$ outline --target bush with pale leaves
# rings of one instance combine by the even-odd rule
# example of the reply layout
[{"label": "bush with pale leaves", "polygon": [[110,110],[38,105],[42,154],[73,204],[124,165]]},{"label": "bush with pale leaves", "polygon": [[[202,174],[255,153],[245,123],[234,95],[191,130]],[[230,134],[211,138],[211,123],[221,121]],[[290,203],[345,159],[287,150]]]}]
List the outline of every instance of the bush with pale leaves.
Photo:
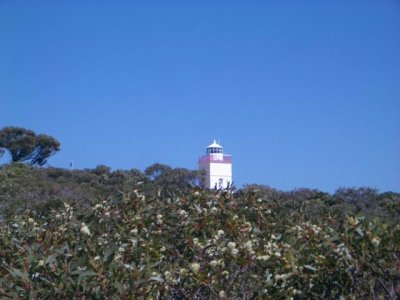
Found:
[{"label": "bush with pale leaves", "polygon": [[227,191],[214,192],[194,190],[167,198],[145,196],[138,189],[131,194],[109,199],[84,210],[67,205],[43,217],[27,211],[0,224],[0,290],[2,299],[156,299],[172,299],[176,297],[210,299],[341,299],[397,298],[400,294],[400,226],[387,226],[382,219],[373,221],[332,211],[327,207],[318,219],[308,219],[300,210],[289,215],[285,204],[258,198],[252,200],[245,195],[237,196]]}]

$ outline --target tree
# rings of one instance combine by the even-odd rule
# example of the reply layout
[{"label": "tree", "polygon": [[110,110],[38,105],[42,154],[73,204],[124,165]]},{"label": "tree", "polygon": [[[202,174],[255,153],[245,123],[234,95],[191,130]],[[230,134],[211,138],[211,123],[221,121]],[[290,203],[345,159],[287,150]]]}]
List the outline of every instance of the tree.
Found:
[{"label": "tree", "polygon": [[44,165],[47,161],[47,158],[53,155],[60,150],[60,143],[54,138],[50,136],[44,134],[40,134],[36,137],[35,142],[35,147],[31,153],[29,154],[28,159],[32,165],[36,164],[40,165]]},{"label": "tree", "polygon": [[369,206],[374,201],[378,198],[378,190],[374,188],[366,187],[362,187],[358,188],[341,188],[337,189],[334,195],[334,196],[337,200],[338,201],[343,201],[349,203],[351,203],[357,205],[361,204]]},{"label": "tree", "polygon": [[47,162],[47,158],[53,155],[60,150],[60,143],[53,137],[43,134],[36,135],[32,130],[18,127],[5,127],[0,130],[0,157],[4,154],[6,150],[10,153],[12,162],[20,162],[29,161],[30,164],[35,165],[43,165]]},{"label": "tree", "polygon": [[111,168],[105,165],[99,165],[92,171],[98,175],[109,175],[111,172]]},{"label": "tree", "polygon": [[2,155],[7,149],[11,156],[13,162],[23,161],[27,159],[30,153],[34,150],[35,146],[35,134],[33,131],[22,128],[14,127],[4,127],[0,132],[0,147],[2,150]]},{"label": "tree", "polygon": [[151,179],[155,180],[165,175],[171,171],[173,169],[169,166],[164,164],[156,163],[150,166],[145,169],[145,174],[151,178]]},{"label": "tree", "polygon": [[193,186],[199,185],[200,181],[200,172],[196,170],[190,170],[183,168],[171,168],[170,166],[158,163],[156,163],[146,168],[145,173],[152,181],[152,183],[161,190],[162,190],[164,195],[169,195],[176,192],[180,192],[184,191]]}]

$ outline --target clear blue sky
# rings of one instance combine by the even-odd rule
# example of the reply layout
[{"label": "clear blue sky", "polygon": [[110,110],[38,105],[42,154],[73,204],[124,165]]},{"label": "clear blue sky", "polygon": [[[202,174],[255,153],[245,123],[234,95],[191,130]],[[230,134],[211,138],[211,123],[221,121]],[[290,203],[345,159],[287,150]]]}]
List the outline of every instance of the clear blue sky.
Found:
[{"label": "clear blue sky", "polygon": [[103,163],[115,169],[145,168],[155,162],[193,169],[197,167],[197,160],[214,137],[219,138],[226,151],[234,156],[234,179],[238,186],[248,183],[264,184],[283,190],[306,187],[332,192],[339,187],[373,186],[382,191],[390,190],[400,192],[400,2],[396,0],[288,1],[39,1],[0,0],[0,127],[8,125],[27,127],[38,133],[47,133],[60,140],[63,150],[49,160],[49,165],[67,168],[71,159],[77,168],[91,168]]}]

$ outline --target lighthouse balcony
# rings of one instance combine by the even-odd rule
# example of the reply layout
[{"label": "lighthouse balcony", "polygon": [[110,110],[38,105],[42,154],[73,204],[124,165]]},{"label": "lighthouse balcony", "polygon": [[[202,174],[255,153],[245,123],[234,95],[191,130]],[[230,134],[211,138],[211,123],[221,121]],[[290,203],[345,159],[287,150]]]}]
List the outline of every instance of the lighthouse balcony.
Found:
[{"label": "lighthouse balcony", "polygon": [[223,163],[232,163],[232,156],[230,155],[225,154],[219,155],[208,154],[199,158],[199,163],[204,162]]}]

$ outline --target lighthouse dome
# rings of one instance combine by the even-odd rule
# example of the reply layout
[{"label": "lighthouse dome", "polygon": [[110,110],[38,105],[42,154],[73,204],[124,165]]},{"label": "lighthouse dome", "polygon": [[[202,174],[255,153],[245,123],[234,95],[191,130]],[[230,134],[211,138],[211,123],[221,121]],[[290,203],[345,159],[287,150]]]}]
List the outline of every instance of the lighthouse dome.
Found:
[{"label": "lighthouse dome", "polygon": [[223,147],[217,143],[215,139],[214,139],[213,143],[208,146],[207,149],[207,154],[222,153],[223,153]]}]

